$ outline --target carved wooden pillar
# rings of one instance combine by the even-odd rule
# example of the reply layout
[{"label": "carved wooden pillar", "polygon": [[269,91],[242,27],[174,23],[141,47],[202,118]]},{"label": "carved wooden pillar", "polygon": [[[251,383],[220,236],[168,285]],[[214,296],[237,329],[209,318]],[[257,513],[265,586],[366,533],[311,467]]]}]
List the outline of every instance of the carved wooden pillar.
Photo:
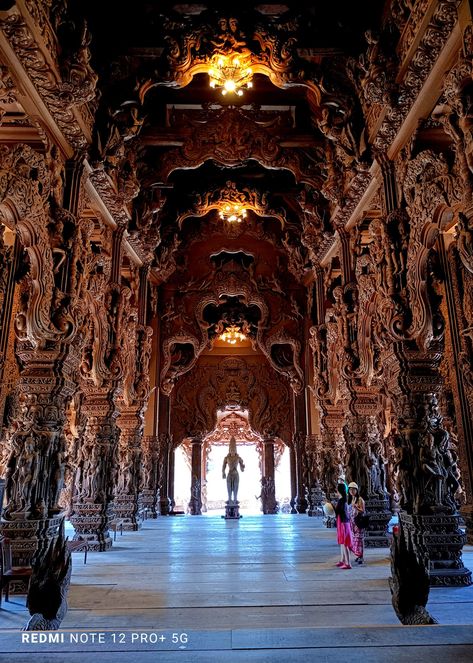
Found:
[{"label": "carved wooden pillar", "polygon": [[[404,370],[397,377],[403,393],[397,398],[398,423],[395,443],[398,455],[396,467],[398,489],[401,499],[401,510],[399,516],[406,534],[428,570],[431,585],[468,585],[472,583],[471,572],[463,566],[462,549],[466,539],[459,528],[459,518],[453,496],[454,491],[450,482],[449,469],[449,434],[444,430],[438,407],[438,394],[441,387],[441,380],[438,369],[441,353],[438,345],[432,343],[429,349],[420,351],[413,343],[397,343],[393,348]],[[393,384],[392,393],[397,390]]]},{"label": "carved wooden pillar", "polygon": [[[91,276],[89,282],[88,304],[91,310],[91,318],[81,366],[83,378],[80,383],[83,396],[81,409],[87,420],[83,444],[74,482],[73,513],[70,519],[75,529],[74,540],[87,540],[91,550],[106,551],[113,545],[109,532],[109,524],[112,514],[111,504],[117,479],[118,465],[118,445],[119,431],[116,424],[119,413],[116,402],[118,386],[123,373],[123,366],[120,348],[123,341],[124,323],[123,319],[129,299],[129,290],[120,286],[120,273],[125,227],[122,223],[114,229],[111,244],[112,259],[110,263],[107,253],[103,255],[103,264],[97,264],[97,269]],[[103,273],[104,265],[109,273]]]},{"label": "carved wooden pillar", "polygon": [[87,420],[84,436],[81,447],[74,487],[73,510],[70,520],[75,530],[74,540],[87,540],[91,551],[107,551],[113,544],[109,532],[109,525],[112,514],[111,505],[118,467],[117,450],[119,432],[116,423],[118,413],[114,399],[114,393],[108,385],[102,389],[87,383],[82,385],[84,398],[81,410]]},{"label": "carved wooden pillar", "polygon": [[[444,321],[440,306],[441,294],[433,250],[439,234],[439,213],[446,205],[459,203],[457,193],[444,185],[444,173],[440,174],[446,159],[427,150],[417,154],[406,166],[411,173],[417,169],[418,176],[412,189],[407,176],[402,188],[403,200],[398,204],[393,164],[384,157],[380,160],[384,181],[384,194],[387,219],[379,228],[378,273],[380,286],[385,288],[384,305],[391,312],[384,322],[388,336],[393,340],[390,350],[385,346],[380,357],[386,378],[388,390],[394,401],[397,420],[395,439],[397,484],[402,508],[399,515],[406,543],[425,564],[432,585],[471,585],[471,573],[464,567],[461,553],[465,538],[461,533],[454,495],[456,482],[448,432],[443,428],[437,400],[443,385],[439,369],[444,349]],[[430,176],[428,168],[437,169],[438,176]]]},{"label": "carved wooden pillar", "polygon": [[263,441],[264,450],[263,463],[263,476],[270,477],[274,480],[275,472],[274,444],[274,440],[271,438]]},{"label": "carved wooden pillar", "polygon": [[175,453],[176,449],[172,442],[172,437],[168,449],[168,491],[170,507],[171,513],[174,509],[175,505],[175,501],[174,497],[175,493]]},{"label": "carved wooden pillar", "polygon": [[142,443],[142,468],[140,502],[140,506],[148,510],[147,515],[148,518],[156,518],[159,513],[159,500],[158,467],[159,445],[158,436],[144,436]]},{"label": "carved wooden pillar", "polygon": [[321,478],[321,466],[322,436],[319,434],[312,434],[307,436],[306,441],[308,472],[309,479],[308,482],[308,505],[307,516],[316,516],[322,514],[322,506],[325,501],[324,493],[322,489]]},{"label": "carved wooden pillar", "polygon": [[28,255],[28,272],[19,284],[20,304],[14,323],[17,340],[16,354],[21,363],[20,379],[16,391],[16,409],[6,436],[12,451],[7,464],[5,520],[0,523],[0,532],[12,540],[13,565],[28,565],[34,557],[41,557],[58,534],[61,521],[59,499],[64,480],[65,462],[65,442],[64,431],[67,403],[76,389],[76,373],[80,355],[72,343],[84,312],[80,292],[83,281],[77,275],[79,263],[84,267],[86,243],[82,241],[81,231],[73,210],[59,209],[53,189],[50,167],[45,158],[26,145],[17,144],[12,150],[3,150],[0,161],[3,185],[0,203],[0,220],[16,230],[19,246]]},{"label": "carved wooden pillar", "polygon": [[298,513],[305,513],[308,505],[306,497],[306,487],[304,479],[306,474],[305,468],[306,464],[305,453],[305,445],[306,435],[302,432],[296,432],[293,436],[293,446],[295,454],[296,472],[296,477],[297,493],[294,507]]},{"label": "carved wooden pillar", "polygon": [[[445,288],[452,345],[450,356],[450,368],[454,393],[459,447],[466,501],[461,510],[467,526],[468,541],[473,544],[473,424],[471,414],[473,407],[473,297],[473,175],[471,166],[472,118],[471,102],[472,52],[470,36],[471,24],[464,34],[463,44],[456,62],[444,79],[443,94],[447,104],[443,107],[446,111],[438,117],[455,145],[457,171],[461,177],[462,209],[456,212],[456,242],[448,247],[442,241],[440,253],[446,275]],[[451,235],[444,235],[443,240],[452,240]]]},{"label": "carved wooden pillar", "polygon": [[305,513],[308,505],[306,497],[307,467],[305,442],[307,433],[305,391],[299,394],[293,394],[294,404],[294,426],[293,445],[295,453],[297,491],[295,503],[295,508],[298,513]]},{"label": "carved wooden pillar", "polygon": [[64,466],[65,444],[64,432],[66,405],[75,390],[74,375],[79,356],[65,343],[57,343],[54,348],[44,351],[35,351],[28,342],[18,342],[17,355],[24,364],[17,390],[18,409],[13,426],[10,430],[11,455],[7,467],[5,492],[6,503],[0,528],[0,532],[12,542],[13,565],[23,566],[30,564],[33,558],[43,556],[53,538],[58,537],[62,516],[58,501],[64,478]]},{"label": "carved wooden pillar", "polygon": [[462,475],[465,501],[460,510],[467,527],[467,542],[473,544],[473,420],[471,414],[473,410],[473,340],[469,331],[472,321],[467,320],[465,310],[473,310],[473,277],[461,260],[455,242],[446,247],[446,241],[452,235],[443,235],[443,241],[440,252],[443,270],[446,275],[445,282],[446,301],[448,312],[449,335],[452,347],[447,350],[452,387],[455,398],[456,425],[458,433],[458,454]]},{"label": "carved wooden pillar", "polygon": [[390,545],[390,538],[388,534],[388,525],[392,515],[390,510],[386,484],[386,469],[387,461],[381,440],[377,417],[373,414],[357,413],[349,418],[345,431],[345,435],[347,439],[347,480],[356,482],[365,501],[366,511],[370,518],[369,526],[365,531],[365,546],[370,547],[381,547]]},{"label": "carved wooden pillar", "polygon": [[293,445],[289,446],[290,458],[290,469],[291,491],[291,513],[297,513],[295,506],[297,495],[297,482],[296,453]]},{"label": "carved wooden pillar", "polygon": [[136,410],[123,408],[117,421],[120,432],[118,450],[118,463],[119,463],[113,508],[115,517],[123,520],[123,529],[130,531],[136,531],[141,527],[138,518],[140,484],[141,480],[142,454],[141,444],[143,424],[140,412]]},{"label": "carved wooden pillar", "polygon": [[159,449],[159,479],[160,501],[160,509],[161,515],[169,515],[171,508],[171,502],[169,498],[169,490],[170,480],[174,480],[169,474],[169,455],[172,445],[169,430],[169,420],[170,398],[160,390],[159,397],[158,429]]},{"label": "carved wooden pillar", "polygon": [[140,527],[138,517],[142,456],[141,442],[143,437],[144,421],[144,411],[147,406],[149,395],[149,369],[151,350],[152,329],[145,326],[148,265],[140,267],[138,292],[134,292],[135,306],[129,306],[124,316],[125,320],[121,326],[123,339],[120,345],[123,374],[119,404],[120,415],[118,421],[120,436],[118,455],[119,464],[117,485],[115,487],[114,512],[116,517],[122,520],[124,529],[135,531]]},{"label": "carved wooden pillar", "polygon": [[339,406],[330,406],[325,403],[321,429],[322,445],[320,466],[321,464],[321,481],[322,487],[328,499],[337,499],[337,484],[340,479],[345,479],[346,447],[346,442],[343,430],[346,420],[346,412]]},{"label": "carved wooden pillar", "polygon": [[203,443],[202,439],[195,438],[191,440],[192,450],[191,481],[191,495],[189,503],[189,510],[191,515],[202,515],[202,501],[201,497],[202,483],[202,449]]},{"label": "carved wooden pillar", "polygon": [[370,547],[380,547],[390,545],[390,539],[388,535],[388,526],[392,516],[387,488],[387,456],[381,436],[378,416],[380,412],[380,406],[379,395],[374,387],[361,387],[351,383],[351,391],[352,397],[350,405],[351,415],[345,429],[345,435],[348,443],[346,466],[349,480],[358,483],[361,495],[365,500],[366,510],[370,517],[370,523],[365,533],[365,546]]},{"label": "carved wooden pillar", "polygon": [[167,474],[168,464],[167,457],[168,453],[169,437],[167,433],[161,433],[156,436],[157,442],[157,486],[159,497],[157,504],[158,515],[169,515],[170,509],[169,498],[163,499],[164,490],[167,497]]},{"label": "carved wooden pillar", "polygon": [[20,245],[15,235],[13,237],[13,246],[8,245],[4,240],[4,226],[0,225],[0,436],[1,434],[4,415],[5,401],[8,394],[3,392],[3,375],[8,346],[8,341],[10,334],[14,295],[15,291],[15,275],[18,265],[20,254]]},{"label": "carved wooden pillar", "polygon": [[274,446],[274,439],[265,439],[263,442],[263,456],[262,489],[261,493],[262,503],[262,509],[264,514],[275,514],[278,510],[275,493],[275,469]]}]

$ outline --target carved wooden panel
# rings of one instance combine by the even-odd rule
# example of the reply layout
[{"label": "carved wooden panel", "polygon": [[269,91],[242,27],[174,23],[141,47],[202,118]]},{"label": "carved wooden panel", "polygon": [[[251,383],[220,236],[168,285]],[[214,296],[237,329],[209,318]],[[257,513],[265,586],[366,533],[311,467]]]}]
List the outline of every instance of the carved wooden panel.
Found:
[{"label": "carved wooden panel", "polygon": [[186,437],[204,437],[215,430],[217,423],[217,410],[248,410],[250,427],[256,432],[265,437],[279,437],[287,443],[291,440],[292,427],[292,417],[287,414],[292,411],[292,401],[290,388],[287,381],[276,373],[264,360],[236,357],[227,357],[219,365],[202,358],[193,370],[180,378],[172,395],[172,417],[171,426],[174,444],[178,444]]}]

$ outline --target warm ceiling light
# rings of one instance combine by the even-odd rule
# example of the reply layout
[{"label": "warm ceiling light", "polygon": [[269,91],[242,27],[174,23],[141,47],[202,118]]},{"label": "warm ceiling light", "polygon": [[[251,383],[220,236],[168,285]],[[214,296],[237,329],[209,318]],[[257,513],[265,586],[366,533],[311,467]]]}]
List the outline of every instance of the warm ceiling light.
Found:
[{"label": "warm ceiling light", "polygon": [[220,205],[219,214],[220,218],[225,221],[231,223],[241,223],[246,216],[247,215],[247,211],[242,204],[231,202],[224,202]]},{"label": "warm ceiling light", "polygon": [[240,330],[240,328],[235,325],[231,325],[226,328],[224,332],[219,336],[219,340],[220,340],[229,344],[234,345],[238,342],[242,342],[247,338],[245,334]]},{"label": "warm ceiling light", "polygon": [[248,89],[252,87],[253,71],[249,65],[250,55],[238,53],[231,53],[227,55],[217,54],[211,57],[208,73],[210,78],[210,86],[215,89],[220,89],[223,96],[229,93],[235,94],[238,96],[243,96],[243,89]]}]

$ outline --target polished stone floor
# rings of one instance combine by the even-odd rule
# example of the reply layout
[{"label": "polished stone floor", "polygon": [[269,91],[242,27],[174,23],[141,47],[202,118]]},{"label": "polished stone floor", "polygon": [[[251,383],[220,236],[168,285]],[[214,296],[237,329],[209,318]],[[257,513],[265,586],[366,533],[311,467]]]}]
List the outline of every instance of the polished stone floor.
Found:
[{"label": "polished stone floor", "polygon": [[[69,611],[63,623],[65,642],[52,644],[21,643],[19,630],[27,620],[23,597],[15,597],[0,610],[0,660],[20,662],[34,659],[36,663],[88,661],[152,661],[185,663],[239,661],[333,661],[334,656],[350,657],[350,661],[456,661],[473,661],[473,588],[432,588],[428,608],[439,622],[438,626],[409,628],[400,626],[390,603],[388,549],[366,550],[366,565],[345,571],[334,567],[339,555],[334,531],[323,528],[319,519],[302,516],[279,515],[275,516],[247,516],[238,521],[226,521],[218,517],[171,517],[145,521],[140,532],[118,534],[113,549],[106,553],[89,553],[87,565],[83,565],[83,553],[74,553],[72,583],[69,595]],[[473,568],[473,547],[465,547],[464,564]],[[104,643],[91,643],[92,634],[101,632]],[[82,642],[69,642],[71,632],[80,635]]]}]

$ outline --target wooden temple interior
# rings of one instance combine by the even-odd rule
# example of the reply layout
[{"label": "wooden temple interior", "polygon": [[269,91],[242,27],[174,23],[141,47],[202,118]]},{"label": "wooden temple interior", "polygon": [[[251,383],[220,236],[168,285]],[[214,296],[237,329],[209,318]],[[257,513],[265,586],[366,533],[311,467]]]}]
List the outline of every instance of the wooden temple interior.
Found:
[{"label": "wooden temple interior", "polygon": [[473,543],[473,20],[469,0],[338,0],[334,2],[228,3],[136,0],[1,0],[0,5],[0,473],[3,498],[0,534],[10,547],[13,565],[42,571],[67,518],[73,528],[73,543],[113,555],[113,527],[137,531],[143,510],[149,519],[173,515],[175,504],[175,452],[182,447],[190,467],[187,514],[201,516],[209,444],[227,443],[235,432],[257,447],[263,517],[279,512],[273,478],[284,449],[289,450],[290,510],[294,518],[318,514],[325,500],[336,500],[338,480],[358,482],[370,519],[364,545],[389,548],[392,513],[399,514],[399,539],[392,561],[402,587],[406,551],[411,550],[431,585],[468,586],[473,582],[461,556],[464,545]]}]

